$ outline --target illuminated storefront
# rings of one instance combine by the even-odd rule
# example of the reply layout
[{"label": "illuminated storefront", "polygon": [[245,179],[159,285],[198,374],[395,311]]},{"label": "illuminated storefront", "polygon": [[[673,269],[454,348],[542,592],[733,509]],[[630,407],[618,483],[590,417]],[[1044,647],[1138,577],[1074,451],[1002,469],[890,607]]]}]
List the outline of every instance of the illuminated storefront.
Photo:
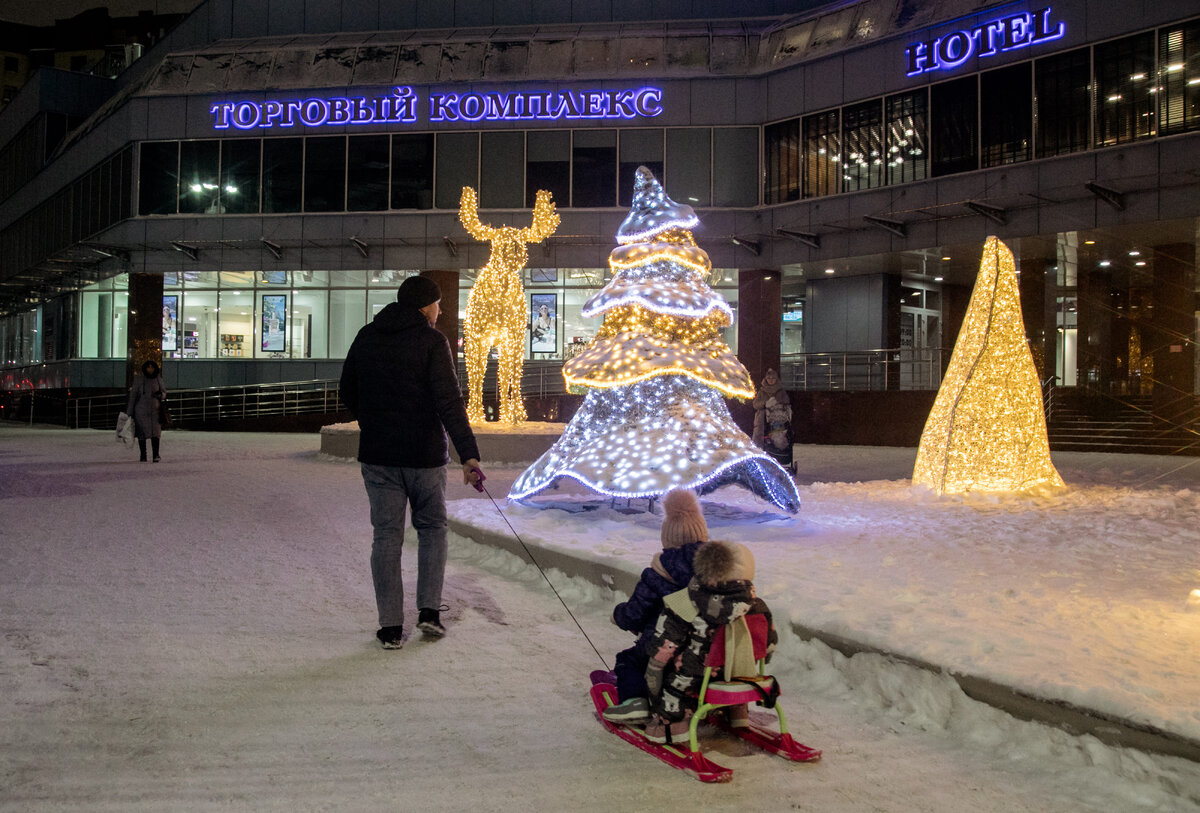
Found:
[{"label": "illuminated storefront", "polygon": [[[165,374],[186,383],[186,364],[243,363],[250,379],[289,374],[259,363],[330,362],[295,375],[322,375],[335,368],[357,330],[390,299],[403,276],[424,271],[458,272],[460,309],[485,252],[456,222],[461,188],[473,186],[489,222],[522,221],[540,188],[549,190],[564,221],[553,237],[532,251],[524,280],[532,312],[552,312],[556,330],[528,343],[529,359],[569,359],[598,329],[578,309],[606,279],[611,237],[630,201],[635,168],[645,165],[702,218],[695,237],[717,266],[713,281],[740,315],[727,339],[755,374],[780,362],[793,387],[932,389],[953,343],[985,236],[999,234],[1017,253],[1027,329],[1042,376],[1130,395],[1176,361],[1196,371],[1196,249],[1200,200],[1192,159],[1200,145],[1200,20],[1188,2],[1163,0],[1137,19],[1100,17],[1086,0],[1045,6],[987,2],[964,17],[950,0],[926,4],[917,16],[900,3],[740,3],[738,19],[658,20],[655,10],[626,11],[628,19],[595,19],[595,11],[524,12],[498,0],[463,8],[366,14],[349,0],[307,16],[285,2],[259,14],[227,0],[210,0],[122,77],[58,143],[36,155],[17,134],[59,113],[48,92],[0,115],[0,166],[43,165],[0,201],[0,347],[10,383],[39,364],[127,357],[129,275],[162,278]],[[807,376],[837,356],[882,353],[861,381]]]}]

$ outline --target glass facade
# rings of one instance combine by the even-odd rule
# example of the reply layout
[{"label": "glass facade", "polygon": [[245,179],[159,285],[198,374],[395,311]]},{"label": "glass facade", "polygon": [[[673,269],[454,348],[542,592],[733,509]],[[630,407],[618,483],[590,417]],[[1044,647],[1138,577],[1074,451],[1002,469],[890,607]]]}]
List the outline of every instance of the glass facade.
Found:
[{"label": "glass facade", "polygon": [[1196,130],[1200,129],[1200,20],[1189,24],[1159,31],[1159,101],[1160,105],[1159,132],[1166,134]]},{"label": "glass facade", "polygon": [[[163,297],[173,297],[178,316],[176,349],[163,351],[167,359],[343,359],[358,330],[395,299],[396,288],[411,271],[349,272],[270,271],[266,272],[193,272],[165,275]],[[539,351],[537,358],[566,359],[592,339],[603,319],[581,317],[582,305],[606,283],[607,268],[525,269],[526,297],[552,295],[557,324],[555,351]],[[90,286],[79,292],[78,358],[124,358],[127,350],[128,305],[126,279],[124,275]],[[39,318],[40,311],[23,314],[20,321],[0,318],[0,327],[10,339],[4,349],[9,365],[41,362],[37,349],[37,332],[28,320]],[[708,280],[736,310],[738,295],[735,270],[715,268]],[[468,296],[475,279],[474,269],[461,274],[459,298],[460,336]],[[736,351],[736,326],[724,330],[725,341]],[[532,358],[531,346],[526,345],[526,358]]]},{"label": "glass facade", "polygon": [[[749,206],[758,205],[758,127],[672,128],[476,132],[145,142],[140,145],[138,215],[283,213],[441,209],[457,210],[464,185],[478,189],[482,208],[531,208],[538,190],[549,189],[558,207],[603,208],[629,205],[635,168],[646,164],[662,179],[667,172],[681,198],[694,205]],[[714,162],[727,171],[713,173]]]},{"label": "glass facade", "polygon": [[[1121,144],[1157,135],[1200,130],[1200,21],[1193,21],[930,85],[925,89],[845,105],[841,108],[767,124],[763,128],[763,202],[769,205],[902,183]],[[885,159],[878,172],[873,158],[882,137]],[[878,111],[881,100],[883,121],[881,136]]]},{"label": "glass facade", "polygon": [[1080,48],[1075,50],[1037,60],[1035,64],[1035,107],[1037,122],[1037,157],[1050,157],[1086,150],[1089,144],[1091,99],[1090,78],[1091,74],[1090,49]]},{"label": "glass facade", "polygon": [[1156,106],[1157,78],[1155,74],[1155,40],[1153,32],[1096,45],[1094,51],[1095,105],[1095,147],[1117,145],[1152,136],[1156,133]]}]

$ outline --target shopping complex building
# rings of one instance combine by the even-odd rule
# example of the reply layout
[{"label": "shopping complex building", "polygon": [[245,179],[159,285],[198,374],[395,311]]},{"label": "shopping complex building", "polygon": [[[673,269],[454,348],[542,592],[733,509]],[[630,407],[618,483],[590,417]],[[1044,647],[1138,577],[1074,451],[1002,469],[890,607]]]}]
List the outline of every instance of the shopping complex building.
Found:
[{"label": "shopping complex building", "polygon": [[[0,115],[0,388],[87,391],[124,388],[131,365],[161,350],[169,388],[336,378],[349,343],[411,273],[426,273],[459,294],[460,310],[490,247],[472,240],[457,218],[463,186],[476,188],[483,223],[527,225],[537,190],[550,190],[562,223],[546,243],[532,247],[524,282],[533,311],[547,304],[556,328],[526,348],[533,369],[555,369],[595,334],[600,322],[579,315],[583,302],[603,284],[638,166],[650,167],[673,199],[694,206],[702,220],[694,235],[713,262],[711,284],[728,298],[738,317],[725,338],[756,378],[778,366],[791,390],[836,392],[843,401],[806,401],[812,411],[835,409],[866,427],[885,425],[894,404],[929,405],[961,324],[987,235],[999,235],[1016,254],[1027,335],[1042,379],[1104,398],[1148,396],[1159,419],[1193,421],[1200,373],[1196,258],[1200,224],[1200,20],[1194,0],[1078,0],[970,3],[951,0],[590,2],[273,0],[270,4],[207,0],[114,80],[43,67]],[[461,334],[453,308],[439,328]]]}]

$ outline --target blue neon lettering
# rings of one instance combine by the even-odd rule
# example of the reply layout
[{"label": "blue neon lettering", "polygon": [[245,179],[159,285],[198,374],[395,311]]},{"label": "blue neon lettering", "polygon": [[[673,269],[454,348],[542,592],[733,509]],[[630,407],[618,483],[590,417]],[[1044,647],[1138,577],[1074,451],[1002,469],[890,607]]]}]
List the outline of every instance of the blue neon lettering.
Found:
[{"label": "blue neon lettering", "polygon": [[343,98],[334,98],[329,100],[329,113],[328,124],[347,124],[351,120],[349,99]]},{"label": "blue neon lettering", "polygon": [[458,98],[458,108],[460,117],[465,120],[470,121],[479,121],[487,115],[488,111],[488,106],[485,99],[481,94],[475,93],[468,93]]},{"label": "blue neon lettering", "polygon": [[973,53],[973,40],[967,32],[957,31],[939,40],[937,53],[939,62],[944,69],[950,69],[959,65],[966,61]]},{"label": "blue neon lettering", "polygon": [[[430,92],[427,97],[429,122],[583,119],[631,119],[639,117],[653,118],[662,115],[662,89],[653,87],[644,87],[636,90],[532,91],[483,91],[463,93]],[[419,95],[410,87],[398,86],[390,94],[376,97],[313,97],[295,100],[237,101],[217,102],[210,106],[214,129],[240,129],[338,126],[378,123],[410,123],[418,120]],[[962,42],[948,40],[945,47],[956,59],[964,46]]]},{"label": "blue neon lettering", "polygon": [[939,70],[951,70],[963,64],[972,57],[980,58],[1065,37],[1065,23],[1050,24],[1051,7],[1047,6],[1036,11],[1017,14],[989,21],[970,29],[954,31],[932,40],[911,43],[905,50],[908,77]]},{"label": "blue neon lettering", "polygon": [[450,109],[450,105],[457,101],[457,97],[452,94],[430,94],[429,100],[430,106],[430,121],[450,121],[457,120],[458,116],[456,110]]},{"label": "blue neon lettering", "polygon": [[1058,22],[1053,29],[1049,28],[1049,15],[1051,11],[1051,7],[1046,7],[1033,13],[1033,28],[1032,43],[1037,44],[1048,41],[1059,39],[1065,36],[1065,26],[1064,22]]},{"label": "blue neon lettering", "polygon": [[280,119],[283,111],[283,105],[277,101],[267,101],[262,106],[262,127],[273,127],[275,122]]},{"label": "blue neon lettering", "polygon": [[643,88],[637,92],[635,99],[635,108],[639,114],[648,117],[658,117],[663,111],[661,103],[662,97],[662,93],[661,89],[655,88]]},{"label": "blue neon lettering", "polygon": [[368,100],[365,98],[360,97],[351,100],[351,124],[366,124],[374,122],[376,117],[375,112],[375,106],[376,100]]},{"label": "blue neon lettering", "polygon": [[261,116],[261,112],[258,105],[250,102],[242,102],[235,105],[233,110],[232,123],[235,128],[245,130],[258,126]]},{"label": "blue neon lettering", "polygon": [[314,127],[324,125],[329,119],[329,101],[321,99],[311,98],[303,101],[300,107],[299,115],[302,125]]},{"label": "blue neon lettering", "polygon": [[228,129],[229,125],[229,114],[234,105],[232,102],[214,104],[209,112],[214,116],[214,129]]},{"label": "blue neon lettering", "polygon": [[411,122],[416,120],[417,96],[410,87],[404,86],[393,87],[393,95],[390,101],[394,107],[394,111],[390,120],[397,122]]}]

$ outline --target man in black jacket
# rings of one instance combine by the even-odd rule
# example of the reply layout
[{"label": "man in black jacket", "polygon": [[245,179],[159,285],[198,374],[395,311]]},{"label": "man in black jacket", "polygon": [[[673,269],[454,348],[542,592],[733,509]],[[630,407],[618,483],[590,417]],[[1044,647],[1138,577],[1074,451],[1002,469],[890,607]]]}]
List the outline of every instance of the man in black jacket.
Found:
[{"label": "man in black jacket", "polygon": [[440,290],[432,280],[415,275],[402,282],[396,299],[359,331],[346,356],[340,382],[341,399],[359,422],[360,434],[358,457],[369,502],[373,534],[371,562],[380,626],[377,636],[385,650],[402,647],[403,601],[401,562],[406,506],[412,505],[412,523],[418,534],[417,628],[431,638],[446,634],[440,620],[441,596],[447,552],[447,528],[445,502],[449,434],[462,465],[465,484],[474,484],[482,476],[477,445],[467,416],[448,339],[433,327],[440,312]]}]

